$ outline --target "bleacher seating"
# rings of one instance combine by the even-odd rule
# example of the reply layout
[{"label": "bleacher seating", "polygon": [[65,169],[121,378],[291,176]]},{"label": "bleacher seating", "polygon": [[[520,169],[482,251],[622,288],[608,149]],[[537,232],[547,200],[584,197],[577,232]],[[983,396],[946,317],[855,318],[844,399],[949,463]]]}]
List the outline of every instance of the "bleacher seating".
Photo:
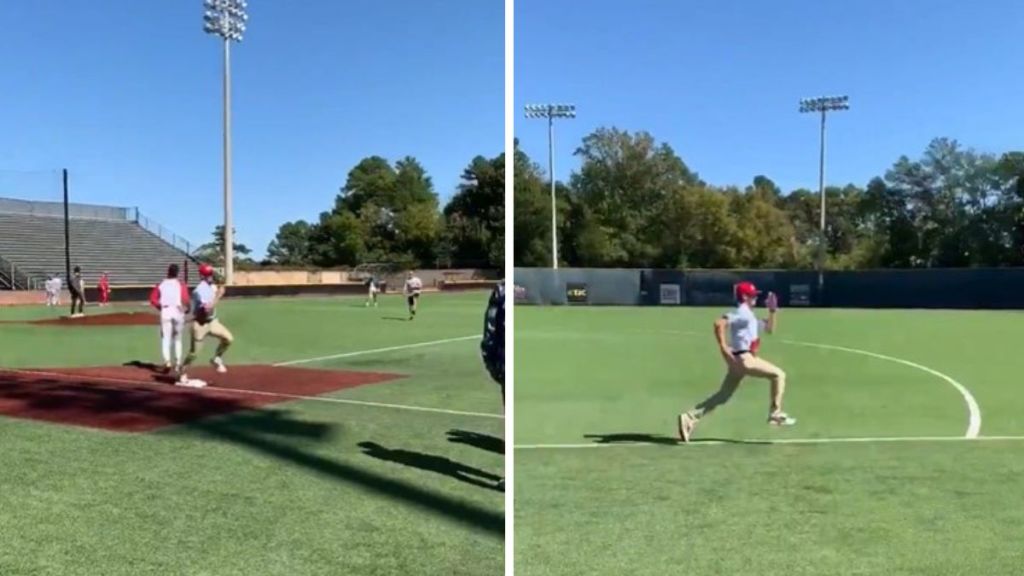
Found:
[{"label": "bleacher seating", "polygon": [[[130,220],[108,220],[72,218],[70,224],[71,266],[81,266],[86,285],[95,286],[102,272],[107,272],[112,286],[153,284],[165,276],[168,264],[175,262],[181,265],[188,259],[185,253]],[[22,273],[37,278],[45,278],[52,274],[65,275],[64,222],[60,217],[0,213],[0,257],[14,264]],[[195,264],[189,262],[189,278],[196,278]]]}]

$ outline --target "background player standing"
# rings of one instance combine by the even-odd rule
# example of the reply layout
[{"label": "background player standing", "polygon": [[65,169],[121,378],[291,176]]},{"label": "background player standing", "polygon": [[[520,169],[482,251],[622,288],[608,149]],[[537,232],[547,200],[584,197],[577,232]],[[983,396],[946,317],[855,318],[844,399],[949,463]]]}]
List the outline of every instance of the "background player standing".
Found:
[{"label": "background player standing", "polygon": [[366,305],[368,308],[371,304],[375,307],[378,307],[378,297],[379,289],[377,284],[377,280],[374,275],[370,275],[367,281],[368,291],[368,296]]},{"label": "background player standing", "polygon": [[45,282],[46,300],[46,306],[51,307],[57,305],[56,288],[56,283],[54,275],[50,274]]},{"label": "background player standing", "polygon": [[166,278],[154,287],[150,294],[150,304],[160,312],[162,351],[165,372],[170,372],[172,368],[172,340],[174,349],[173,362],[173,367],[176,373],[180,373],[183,363],[183,350],[182,339],[185,327],[185,317],[189,307],[189,296],[187,287],[178,279],[179,273],[179,268],[177,264],[170,264],[168,269]]},{"label": "background player standing", "polygon": [[63,288],[63,280],[59,274],[53,276],[54,287],[53,306],[60,306],[61,295]]},{"label": "background player standing", "polygon": [[84,310],[85,300],[84,293],[85,291],[84,282],[81,275],[81,270],[79,266],[75,266],[72,277],[69,282],[69,289],[71,297],[71,318],[77,318],[84,317]]},{"label": "background player standing", "polygon": [[100,307],[104,307],[109,305],[110,291],[109,277],[107,272],[103,272],[98,282],[99,302]]},{"label": "background player standing", "polygon": [[[193,292],[192,297],[192,307],[193,317],[191,328],[190,350],[184,364],[188,366],[193,362],[200,346],[205,338],[209,335],[219,339],[219,345],[210,363],[216,367],[218,374],[227,372],[223,359],[224,354],[233,342],[233,335],[219,320],[216,315],[216,307],[223,295],[225,290],[223,286],[217,286],[214,281],[214,269],[209,264],[201,264],[199,268],[200,282]],[[183,372],[180,379],[187,381],[187,377]]]},{"label": "background player standing", "polygon": [[410,314],[410,320],[414,319],[417,313],[419,300],[422,288],[422,282],[420,278],[415,275],[413,271],[409,271],[407,275],[404,291],[407,298],[407,302]]},{"label": "background player standing", "polygon": [[[689,442],[692,432],[701,418],[729,400],[745,376],[768,379],[771,384],[771,395],[768,422],[775,425],[795,425],[795,420],[782,411],[782,401],[785,388],[786,372],[757,355],[760,345],[759,330],[761,323],[753,311],[759,293],[753,283],[743,282],[735,286],[735,295],[738,302],[737,308],[716,321],[714,325],[714,331],[721,355],[727,366],[727,373],[718,391],[689,411],[678,416],[679,437],[685,442]],[[773,293],[769,293],[767,301],[769,316],[764,323],[767,333],[772,334],[776,328],[777,298]],[[725,336],[728,330],[728,342]]]}]

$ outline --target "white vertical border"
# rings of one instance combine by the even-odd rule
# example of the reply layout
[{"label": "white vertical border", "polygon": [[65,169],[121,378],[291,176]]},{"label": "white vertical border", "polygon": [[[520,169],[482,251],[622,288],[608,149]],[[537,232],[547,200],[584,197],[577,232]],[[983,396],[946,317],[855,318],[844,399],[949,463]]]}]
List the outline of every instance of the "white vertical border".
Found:
[{"label": "white vertical border", "polygon": [[505,262],[506,300],[511,294],[512,306],[506,305],[506,346],[505,379],[506,383],[505,430],[505,496],[504,509],[505,519],[504,572],[506,576],[514,575],[514,395],[514,347],[514,305],[515,295],[513,254],[514,240],[514,136],[514,0],[504,0],[505,12],[504,27],[505,53],[504,65],[505,79],[504,105],[505,120],[504,131],[505,167]]}]

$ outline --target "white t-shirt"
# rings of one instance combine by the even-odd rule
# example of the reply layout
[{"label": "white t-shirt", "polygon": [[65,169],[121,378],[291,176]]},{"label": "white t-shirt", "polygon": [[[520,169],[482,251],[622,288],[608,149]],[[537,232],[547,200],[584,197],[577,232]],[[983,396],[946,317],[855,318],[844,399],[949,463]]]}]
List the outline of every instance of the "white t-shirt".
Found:
[{"label": "white t-shirt", "polygon": [[209,282],[203,280],[198,285],[193,292],[193,311],[196,312],[199,307],[204,307],[208,313],[204,315],[207,320],[213,320],[217,317],[214,308],[214,303],[216,296],[216,288]]},{"label": "white t-shirt", "polygon": [[414,276],[411,278],[407,279],[405,286],[405,291],[407,295],[419,294],[422,288],[422,282],[420,278]]},{"label": "white t-shirt", "polygon": [[734,352],[750,351],[756,352],[759,342],[759,321],[751,307],[746,304],[740,304],[735,310],[724,315],[728,325],[730,346]]}]

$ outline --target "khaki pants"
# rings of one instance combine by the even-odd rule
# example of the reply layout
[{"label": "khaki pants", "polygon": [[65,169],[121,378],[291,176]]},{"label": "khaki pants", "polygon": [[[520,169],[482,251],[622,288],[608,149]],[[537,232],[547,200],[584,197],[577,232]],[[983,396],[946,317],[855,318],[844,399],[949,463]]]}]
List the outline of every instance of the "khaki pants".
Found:
[{"label": "khaki pants", "polygon": [[233,335],[219,320],[215,319],[205,324],[202,324],[196,321],[191,322],[191,328],[190,349],[184,364],[189,365],[193,362],[203,340],[208,336],[212,336],[220,341],[218,348],[215,355],[218,357],[224,353],[233,341]]},{"label": "khaki pants", "polygon": [[727,402],[735,392],[744,378],[751,377],[766,379],[772,382],[772,393],[773,403],[777,400],[776,396],[780,397],[785,385],[786,374],[783,370],[768,361],[749,353],[745,353],[733,359],[730,364],[727,372],[718,391],[695,407],[689,414],[694,417],[699,419],[719,406]]},{"label": "khaki pants", "polygon": [[196,343],[200,343],[208,336],[212,336],[223,342],[232,343],[233,337],[231,333],[217,318],[205,324],[201,324],[193,321],[191,329],[193,349]]}]

